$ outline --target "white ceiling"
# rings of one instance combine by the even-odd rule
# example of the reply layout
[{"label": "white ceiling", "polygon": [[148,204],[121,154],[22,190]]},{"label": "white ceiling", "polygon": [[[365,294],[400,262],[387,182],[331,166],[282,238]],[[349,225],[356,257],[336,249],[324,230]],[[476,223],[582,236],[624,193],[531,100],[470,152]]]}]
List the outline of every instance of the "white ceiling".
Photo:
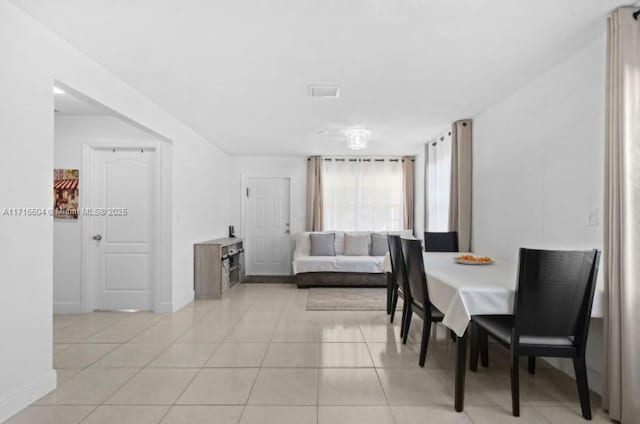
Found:
[{"label": "white ceiling", "polygon": [[[351,126],[365,126],[374,132],[370,153],[402,154],[419,152],[420,144],[449,126],[450,121],[475,115],[602,33],[604,16],[625,0],[288,0],[142,0],[132,1],[92,0],[13,0],[15,3],[192,128],[228,152],[235,154],[339,154],[347,152],[341,139],[317,134],[322,128],[331,132]],[[335,84],[341,86],[340,99],[313,99],[308,96],[308,84]]]}]

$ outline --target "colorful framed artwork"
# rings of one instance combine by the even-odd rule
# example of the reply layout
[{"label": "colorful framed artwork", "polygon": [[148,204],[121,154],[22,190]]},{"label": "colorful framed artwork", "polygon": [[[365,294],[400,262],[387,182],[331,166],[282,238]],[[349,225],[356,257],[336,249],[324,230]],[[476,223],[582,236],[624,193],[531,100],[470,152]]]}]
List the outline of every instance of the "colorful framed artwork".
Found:
[{"label": "colorful framed artwork", "polygon": [[67,219],[78,219],[79,178],[79,170],[75,169],[54,169],[54,218]]}]

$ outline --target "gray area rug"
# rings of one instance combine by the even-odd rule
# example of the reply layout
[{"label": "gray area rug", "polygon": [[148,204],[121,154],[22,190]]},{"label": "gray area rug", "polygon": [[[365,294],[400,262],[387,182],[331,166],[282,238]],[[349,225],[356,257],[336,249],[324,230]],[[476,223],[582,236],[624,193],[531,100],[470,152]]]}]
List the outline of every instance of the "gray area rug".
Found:
[{"label": "gray area rug", "polygon": [[[310,288],[307,300],[306,311],[386,311],[386,288]],[[400,307],[402,302],[398,302]]]}]

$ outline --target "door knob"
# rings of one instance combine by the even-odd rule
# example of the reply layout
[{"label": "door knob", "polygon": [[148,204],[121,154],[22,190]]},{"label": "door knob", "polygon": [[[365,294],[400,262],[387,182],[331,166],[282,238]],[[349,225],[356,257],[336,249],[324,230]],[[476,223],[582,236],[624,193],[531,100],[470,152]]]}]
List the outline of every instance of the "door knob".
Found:
[{"label": "door knob", "polygon": [[102,236],[98,234],[99,235],[95,235],[94,234],[93,239],[98,241],[102,240]]}]

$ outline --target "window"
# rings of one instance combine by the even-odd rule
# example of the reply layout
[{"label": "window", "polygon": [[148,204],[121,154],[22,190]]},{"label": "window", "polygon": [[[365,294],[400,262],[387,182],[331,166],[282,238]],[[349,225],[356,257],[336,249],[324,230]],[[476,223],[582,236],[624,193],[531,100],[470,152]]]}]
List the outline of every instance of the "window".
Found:
[{"label": "window", "polygon": [[404,225],[403,218],[403,175],[401,159],[387,158],[383,159],[353,158],[328,158],[323,161],[323,182],[324,226],[326,230],[356,231],[360,230],[371,231],[387,231],[402,230]]},{"label": "window", "polygon": [[449,215],[451,172],[451,135],[450,132],[427,144],[426,172],[427,180],[426,188],[427,218],[427,231],[436,232],[442,232],[449,231]]}]

